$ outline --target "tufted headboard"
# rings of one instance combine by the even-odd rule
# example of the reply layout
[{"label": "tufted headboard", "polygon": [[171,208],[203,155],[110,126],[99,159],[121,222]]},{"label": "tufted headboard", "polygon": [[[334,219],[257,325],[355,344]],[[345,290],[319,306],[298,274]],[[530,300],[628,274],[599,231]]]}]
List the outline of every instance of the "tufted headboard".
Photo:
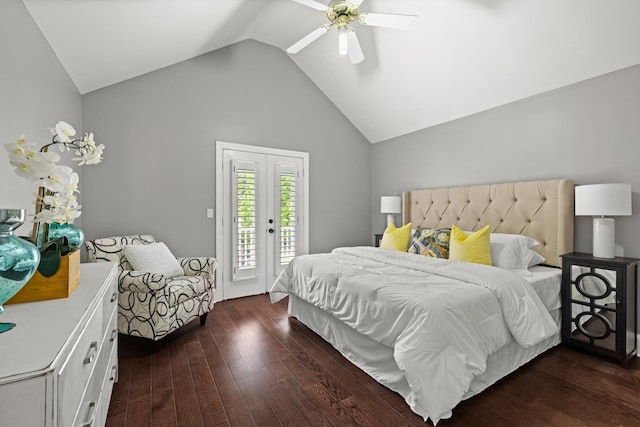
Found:
[{"label": "tufted headboard", "polygon": [[449,228],[454,224],[463,230],[476,231],[489,223],[492,232],[525,235],[533,238],[542,244],[532,248],[546,258],[545,264],[561,267],[560,255],[573,251],[574,185],[573,180],[559,179],[551,180],[495,184],[417,190],[403,193],[403,224],[411,222],[413,228]]}]

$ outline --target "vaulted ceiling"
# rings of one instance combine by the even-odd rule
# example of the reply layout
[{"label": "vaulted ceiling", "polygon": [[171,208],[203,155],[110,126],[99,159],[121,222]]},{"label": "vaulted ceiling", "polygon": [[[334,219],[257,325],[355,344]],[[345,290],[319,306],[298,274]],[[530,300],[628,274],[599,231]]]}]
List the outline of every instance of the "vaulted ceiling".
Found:
[{"label": "vaulted ceiling", "polygon": [[[419,25],[410,31],[354,25],[365,57],[361,64],[351,65],[347,57],[337,54],[337,32],[331,31],[291,58],[361,132],[372,144],[640,63],[640,0],[364,0],[360,11],[419,15]],[[137,76],[246,39],[252,39],[282,49],[287,56],[286,48],[314,29],[328,21],[324,13],[289,0],[22,0],[81,94]],[[328,5],[330,0],[317,0]]]}]

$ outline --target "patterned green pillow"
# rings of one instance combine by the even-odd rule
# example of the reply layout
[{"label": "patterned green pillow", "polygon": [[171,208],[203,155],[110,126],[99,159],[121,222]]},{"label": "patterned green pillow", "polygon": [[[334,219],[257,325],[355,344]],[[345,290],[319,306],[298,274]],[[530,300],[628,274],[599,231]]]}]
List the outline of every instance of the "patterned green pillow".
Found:
[{"label": "patterned green pillow", "polygon": [[407,252],[417,254],[439,258],[448,258],[449,252],[449,243],[451,230],[448,228],[442,228],[440,229],[419,229],[415,231]]}]

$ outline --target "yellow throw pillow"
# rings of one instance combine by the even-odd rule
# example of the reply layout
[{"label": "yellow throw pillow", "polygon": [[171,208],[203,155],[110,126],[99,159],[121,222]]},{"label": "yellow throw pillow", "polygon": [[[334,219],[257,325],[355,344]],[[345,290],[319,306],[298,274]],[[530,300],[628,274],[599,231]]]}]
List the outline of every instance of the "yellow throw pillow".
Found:
[{"label": "yellow throw pillow", "polygon": [[394,224],[390,224],[385,231],[380,244],[380,248],[388,249],[392,249],[405,252],[407,251],[411,237],[411,222],[397,229]]},{"label": "yellow throw pillow", "polygon": [[451,234],[449,252],[449,259],[454,260],[481,264],[492,265],[490,246],[490,229],[488,225],[470,235],[467,234],[454,225],[451,230]]}]

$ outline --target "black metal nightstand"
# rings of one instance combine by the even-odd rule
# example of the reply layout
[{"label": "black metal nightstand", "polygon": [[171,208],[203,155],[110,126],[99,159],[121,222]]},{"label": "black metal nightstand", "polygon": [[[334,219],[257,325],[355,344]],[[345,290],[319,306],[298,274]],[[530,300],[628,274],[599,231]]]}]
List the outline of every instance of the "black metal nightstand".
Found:
[{"label": "black metal nightstand", "polygon": [[383,236],[383,234],[376,234],[374,235],[375,241],[375,247],[379,247],[380,246],[380,242]]},{"label": "black metal nightstand", "polygon": [[597,258],[585,253],[569,253],[562,256],[562,340],[566,344],[598,354],[616,359],[626,368],[628,362],[637,352],[636,326],[637,322],[636,305],[637,267],[639,259],[618,257],[610,259]]}]

